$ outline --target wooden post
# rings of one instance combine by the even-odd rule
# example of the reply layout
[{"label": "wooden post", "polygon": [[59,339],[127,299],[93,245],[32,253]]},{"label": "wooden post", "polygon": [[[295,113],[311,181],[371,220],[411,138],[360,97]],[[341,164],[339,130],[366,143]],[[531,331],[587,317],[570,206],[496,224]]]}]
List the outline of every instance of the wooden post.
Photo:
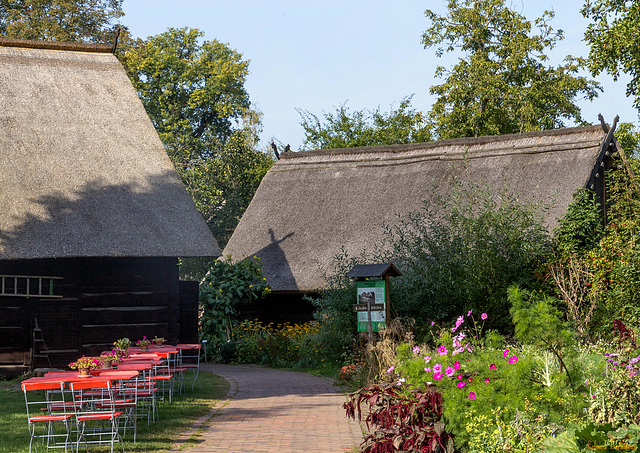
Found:
[{"label": "wooden post", "polygon": [[371,302],[368,298],[367,303],[367,309],[368,325],[367,330],[368,328],[368,343],[371,344],[373,340],[372,327],[371,305]]},{"label": "wooden post", "polygon": [[385,324],[388,328],[389,325],[390,319],[390,283],[389,276],[385,274]]}]

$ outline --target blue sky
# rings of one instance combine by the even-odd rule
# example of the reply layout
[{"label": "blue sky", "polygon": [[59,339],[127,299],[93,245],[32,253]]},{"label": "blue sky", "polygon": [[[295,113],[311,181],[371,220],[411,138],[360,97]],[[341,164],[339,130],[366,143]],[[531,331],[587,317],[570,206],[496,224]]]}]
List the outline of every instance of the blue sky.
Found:
[{"label": "blue sky", "polygon": [[[403,98],[413,94],[413,107],[427,112],[435,99],[429,95],[429,87],[443,82],[433,77],[436,65],[450,66],[454,59],[437,59],[434,48],[424,49],[420,42],[422,33],[429,27],[423,11],[430,9],[442,14],[446,12],[446,0],[398,0],[394,2],[377,0],[324,0],[320,2],[299,0],[123,0],[124,16],[121,20],[136,37],[145,37],[162,33],[169,27],[180,28],[186,26],[202,30],[207,40],[215,39],[227,43],[250,61],[250,73],[246,86],[254,106],[263,113],[262,147],[275,139],[297,150],[301,147],[304,136],[297,109],[307,110],[319,116],[336,108],[345,102],[351,110],[380,108],[384,112],[396,107]],[[559,64],[566,55],[586,56],[589,50],[582,40],[588,22],[579,14],[583,0],[513,0],[510,6],[532,20],[540,16],[545,9],[553,9],[557,15],[550,25],[565,32],[565,40],[549,53],[552,63]],[[595,79],[603,84],[604,92],[593,102],[579,101],[583,116],[590,123],[598,123],[597,116],[600,112],[610,124],[617,113],[623,121],[638,123],[638,114],[625,94],[627,77],[614,82],[609,75],[602,75]]]}]

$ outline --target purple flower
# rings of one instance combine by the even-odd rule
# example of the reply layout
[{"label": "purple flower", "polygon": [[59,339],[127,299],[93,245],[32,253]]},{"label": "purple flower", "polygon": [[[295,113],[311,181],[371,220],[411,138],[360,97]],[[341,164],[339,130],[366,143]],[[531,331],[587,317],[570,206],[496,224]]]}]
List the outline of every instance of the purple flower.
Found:
[{"label": "purple flower", "polygon": [[509,358],[508,362],[511,364],[516,363],[518,360],[518,356],[511,356],[513,357]]},{"label": "purple flower", "polygon": [[433,321],[431,321],[431,326],[434,326],[435,324],[435,322]]},{"label": "purple flower", "polygon": [[458,388],[462,389],[466,384],[464,381],[461,381],[457,384]]},{"label": "purple flower", "polygon": [[467,318],[468,317],[472,314],[473,310],[469,310],[467,314]]},{"label": "purple flower", "polygon": [[416,355],[420,354],[420,347],[418,346],[414,346],[412,350],[414,352],[412,353]]},{"label": "purple flower", "polygon": [[437,350],[438,354],[442,356],[443,355],[447,355],[448,350],[447,350],[446,346],[442,345],[440,346],[439,346]]},{"label": "purple flower", "polygon": [[433,370],[436,374],[437,373],[441,372],[442,368],[442,365],[440,364],[436,364],[433,366]]},{"label": "purple flower", "polygon": [[470,392],[468,396],[470,400],[474,400],[476,398],[476,394],[474,392]]},{"label": "purple flower", "polygon": [[427,367],[425,368],[424,369],[424,370],[426,373],[430,373],[431,371],[431,367]]},{"label": "purple flower", "polygon": [[456,370],[460,369],[461,365],[459,361],[456,361],[454,364],[454,369]]},{"label": "purple flower", "polygon": [[388,369],[387,369],[386,373],[389,374],[393,372],[395,368],[395,366],[392,366]]},{"label": "purple flower", "polygon": [[424,358],[424,362],[426,363],[430,363],[429,362],[431,359],[431,357],[429,356],[425,356]]},{"label": "purple flower", "polygon": [[488,317],[487,313],[482,313],[481,315],[481,319],[484,320],[486,320]]},{"label": "purple flower", "polygon": [[497,368],[497,366],[495,364],[491,364],[490,367],[491,370],[496,370]]},{"label": "purple flower", "polygon": [[441,380],[443,375],[441,374],[443,373],[435,373],[434,375],[434,379],[437,380]]},{"label": "purple flower", "polygon": [[505,349],[503,352],[503,356],[505,359],[508,354],[509,352],[509,349]]},{"label": "purple flower", "polygon": [[445,370],[445,374],[449,377],[453,376],[455,372],[456,371],[452,368],[454,367],[447,367]]}]

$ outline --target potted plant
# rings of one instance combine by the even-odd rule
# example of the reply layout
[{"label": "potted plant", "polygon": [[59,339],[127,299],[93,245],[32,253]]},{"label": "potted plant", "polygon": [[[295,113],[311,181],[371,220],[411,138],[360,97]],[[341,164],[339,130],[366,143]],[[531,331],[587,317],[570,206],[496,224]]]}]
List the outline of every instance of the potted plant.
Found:
[{"label": "potted plant", "polygon": [[136,343],[141,349],[141,351],[148,351],[151,341],[145,336],[143,336],[143,339],[137,341]]},{"label": "potted plant", "polygon": [[106,351],[102,352],[99,358],[102,364],[102,369],[111,369],[112,365],[120,362],[120,357],[118,354],[118,350],[115,349],[111,351]]},{"label": "potted plant", "polygon": [[125,350],[121,349],[117,347],[110,351],[116,354],[118,358],[118,362],[122,361],[123,358],[127,358],[129,355],[127,350]]},{"label": "potted plant", "polygon": [[113,343],[116,348],[123,351],[125,355],[126,354],[128,349],[131,345],[131,341],[129,340],[130,339],[125,337],[117,340]]},{"label": "potted plant", "polygon": [[154,342],[156,346],[162,346],[165,341],[166,343],[166,339],[164,337],[160,337],[156,336],[153,338],[153,342]]},{"label": "potted plant", "polygon": [[80,372],[80,376],[90,376],[90,370],[94,369],[102,365],[102,364],[97,358],[93,357],[88,357],[83,355],[82,357],[73,362],[68,365],[72,369],[76,369]]}]

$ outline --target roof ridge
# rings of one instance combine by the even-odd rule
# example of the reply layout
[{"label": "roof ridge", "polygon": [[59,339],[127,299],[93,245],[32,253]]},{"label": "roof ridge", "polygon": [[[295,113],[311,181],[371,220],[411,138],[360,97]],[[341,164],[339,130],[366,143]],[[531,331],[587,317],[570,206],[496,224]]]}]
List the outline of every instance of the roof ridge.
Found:
[{"label": "roof ridge", "polygon": [[0,47],[14,47],[32,49],[40,49],[66,51],[90,52],[97,53],[112,53],[113,46],[108,44],[97,44],[77,43],[54,41],[45,41],[31,40],[15,39],[0,37]]},{"label": "roof ridge", "polygon": [[391,145],[379,146],[369,146],[334,149],[322,149],[283,153],[279,154],[281,158],[288,159],[318,155],[368,153],[384,151],[385,152],[400,152],[418,149],[425,149],[437,147],[464,145],[480,145],[486,143],[545,136],[564,135],[581,133],[593,131],[598,129],[602,130],[601,125],[591,125],[569,128],[562,128],[513,134],[497,135],[474,137],[467,137],[427,142]]}]

